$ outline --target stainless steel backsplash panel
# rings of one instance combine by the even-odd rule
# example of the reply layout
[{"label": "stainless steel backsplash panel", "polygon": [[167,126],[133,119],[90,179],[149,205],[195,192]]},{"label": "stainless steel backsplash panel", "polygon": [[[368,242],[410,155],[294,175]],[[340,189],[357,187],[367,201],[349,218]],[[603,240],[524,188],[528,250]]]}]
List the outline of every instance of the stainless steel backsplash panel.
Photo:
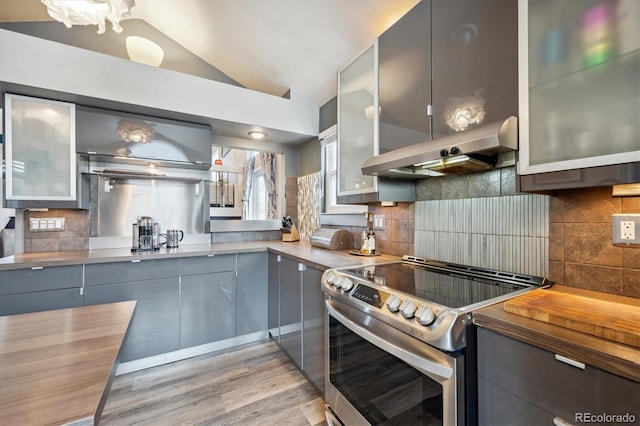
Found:
[{"label": "stainless steel backsplash panel", "polygon": [[138,216],[150,216],[160,224],[162,233],[168,229],[181,229],[186,234],[205,234],[205,223],[209,221],[208,212],[209,187],[207,181],[192,182],[136,178],[112,178],[91,174],[91,237],[114,237],[131,236],[133,223],[136,222]]}]

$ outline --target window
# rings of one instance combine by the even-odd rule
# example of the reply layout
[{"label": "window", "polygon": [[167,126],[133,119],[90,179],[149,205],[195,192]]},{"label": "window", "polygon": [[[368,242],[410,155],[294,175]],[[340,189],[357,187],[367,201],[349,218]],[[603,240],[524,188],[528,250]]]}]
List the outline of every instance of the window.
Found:
[{"label": "window", "polygon": [[249,219],[256,220],[262,220],[266,219],[266,193],[264,180],[261,168],[254,171],[252,176],[253,182],[253,186],[249,204]]},{"label": "window", "polygon": [[349,214],[359,214],[366,213],[368,209],[368,205],[359,205],[337,204],[337,149],[336,130],[334,125],[329,131],[325,131],[325,135],[321,135],[322,149],[322,158],[324,181],[324,213]]}]

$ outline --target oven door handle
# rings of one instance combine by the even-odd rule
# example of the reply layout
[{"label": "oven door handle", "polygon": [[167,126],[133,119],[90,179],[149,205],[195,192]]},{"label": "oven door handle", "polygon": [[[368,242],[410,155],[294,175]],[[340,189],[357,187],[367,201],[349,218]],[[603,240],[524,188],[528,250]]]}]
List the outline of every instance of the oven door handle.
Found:
[{"label": "oven door handle", "polygon": [[382,337],[356,322],[348,318],[340,312],[327,300],[326,305],[329,313],[341,323],[355,333],[376,346],[395,356],[414,368],[429,376],[438,376],[442,378],[441,380],[446,380],[451,378],[453,374],[453,368],[449,367],[425,358],[424,356],[413,351],[399,346]]}]

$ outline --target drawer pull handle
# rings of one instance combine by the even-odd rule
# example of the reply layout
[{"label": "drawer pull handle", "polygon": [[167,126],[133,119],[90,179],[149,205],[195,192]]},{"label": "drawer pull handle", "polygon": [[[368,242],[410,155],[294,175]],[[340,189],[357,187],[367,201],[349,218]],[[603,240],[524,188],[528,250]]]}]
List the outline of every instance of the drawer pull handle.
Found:
[{"label": "drawer pull handle", "polygon": [[553,422],[554,425],[557,426],[572,426],[572,424],[558,417],[554,417]]},{"label": "drawer pull handle", "polygon": [[214,254],[208,254],[207,257],[210,257],[208,258],[213,257],[216,255]]},{"label": "drawer pull handle", "polygon": [[567,357],[557,354],[555,354],[555,359],[559,361],[575,367],[584,370],[586,366],[585,364]]},{"label": "drawer pull handle", "polygon": [[134,259],[136,260],[131,260],[131,263],[140,263],[141,261],[141,259]]},{"label": "drawer pull handle", "polygon": [[35,266],[37,267],[33,267],[30,269],[35,270],[42,270],[45,268],[42,266]]}]

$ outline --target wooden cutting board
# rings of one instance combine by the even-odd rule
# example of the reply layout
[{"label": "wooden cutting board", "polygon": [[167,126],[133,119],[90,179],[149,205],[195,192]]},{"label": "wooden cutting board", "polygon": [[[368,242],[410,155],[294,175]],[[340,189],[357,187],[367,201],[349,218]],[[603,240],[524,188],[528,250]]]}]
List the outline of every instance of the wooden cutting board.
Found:
[{"label": "wooden cutting board", "polygon": [[556,325],[636,347],[640,347],[640,299],[606,294],[598,292],[578,289],[562,286],[555,286],[549,289],[537,289],[509,300],[504,305],[505,311],[540,321]]}]

